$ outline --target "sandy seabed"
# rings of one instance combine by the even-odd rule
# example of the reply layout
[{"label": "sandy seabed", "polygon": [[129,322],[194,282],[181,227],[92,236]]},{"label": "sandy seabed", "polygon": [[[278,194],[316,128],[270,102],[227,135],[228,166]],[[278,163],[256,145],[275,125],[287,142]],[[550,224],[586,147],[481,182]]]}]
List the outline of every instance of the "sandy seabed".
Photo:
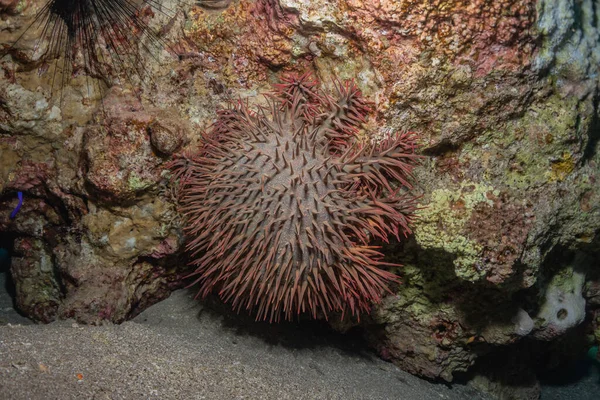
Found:
[{"label": "sandy seabed", "polygon": [[0,373],[0,399],[303,399],[386,399],[421,400],[486,399],[490,398],[466,386],[436,384],[417,378],[378,358],[354,340],[311,324],[292,324],[270,325],[236,317],[193,300],[191,292],[183,290],[176,292],[168,299],[150,308],[131,321],[118,325],[86,326],[70,321],[60,321],[46,325],[34,325],[9,310],[6,299],[0,302]]}]

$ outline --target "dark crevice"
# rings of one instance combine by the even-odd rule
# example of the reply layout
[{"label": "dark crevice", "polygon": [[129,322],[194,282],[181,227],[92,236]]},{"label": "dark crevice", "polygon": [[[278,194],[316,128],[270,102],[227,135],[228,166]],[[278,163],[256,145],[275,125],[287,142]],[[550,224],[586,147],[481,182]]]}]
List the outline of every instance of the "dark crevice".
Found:
[{"label": "dark crevice", "polygon": [[589,138],[585,149],[583,154],[582,161],[584,163],[590,160],[596,153],[598,149],[597,149],[600,139],[600,94],[596,93],[593,100],[593,107],[594,111],[592,115],[592,120],[590,124],[589,133]]},{"label": "dark crevice", "polygon": [[422,154],[426,156],[440,156],[448,154],[453,153],[459,150],[462,145],[466,140],[462,140],[459,142],[453,142],[451,138],[445,138],[429,147],[422,149]]},{"label": "dark crevice", "polygon": [[[16,306],[16,287],[10,270],[13,252],[14,252],[14,242],[16,238],[15,234],[7,232],[0,232],[0,281],[5,283],[0,288],[0,294],[4,297],[8,295],[11,304],[16,313],[18,313]],[[0,317],[6,316],[4,310],[0,310]],[[8,305],[6,300],[0,302],[6,307]],[[4,322],[4,318],[0,318],[0,325]]]},{"label": "dark crevice", "polygon": [[17,236],[11,233],[0,232],[0,274],[5,274],[6,278],[5,288],[0,288],[0,290],[6,290],[10,296],[14,299],[16,294],[15,289],[14,283],[12,279],[10,269],[12,256],[14,249],[14,241]]},{"label": "dark crevice", "polygon": [[574,1],[573,4],[573,11],[574,15],[573,17],[574,21],[571,29],[575,31],[579,30],[580,31],[584,30],[583,29],[583,12],[582,8],[581,1]]}]

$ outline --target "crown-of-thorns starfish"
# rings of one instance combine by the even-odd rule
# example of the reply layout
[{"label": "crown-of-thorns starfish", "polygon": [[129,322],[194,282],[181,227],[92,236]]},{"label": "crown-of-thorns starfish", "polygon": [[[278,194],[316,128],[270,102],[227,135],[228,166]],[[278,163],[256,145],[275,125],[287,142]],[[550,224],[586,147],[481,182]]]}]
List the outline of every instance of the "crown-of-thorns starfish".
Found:
[{"label": "crown-of-thorns starfish", "polygon": [[193,155],[180,156],[172,164],[175,178],[179,180],[178,201],[186,222],[187,247],[196,270],[191,274],[200,286],[199,295],[205,296],[214,290],[237,310],[242,308],[256,312],[257,319],[291,319],[297,314],[309,312],[315,319],[320,312],[326,317],[333,312],[367,313],[373,303],[378,303],[390,283],[397,281],[397,276],[378,267],[389,265],[375,246],[368,245],[372,240],[407,235],[415,205],[414,198],[409,194],[411,171],[418,157],[414,153],[414,135],[402,132],[375,145],[358,144],[357,134],[370,108],[353,82],[336,83],[334,96],[330,96],[319,90],[309,74],[287,76],[268,99],[269,107],[252,110],[241,101],[219,112],[217,121],[205,135],[200,151]]}]

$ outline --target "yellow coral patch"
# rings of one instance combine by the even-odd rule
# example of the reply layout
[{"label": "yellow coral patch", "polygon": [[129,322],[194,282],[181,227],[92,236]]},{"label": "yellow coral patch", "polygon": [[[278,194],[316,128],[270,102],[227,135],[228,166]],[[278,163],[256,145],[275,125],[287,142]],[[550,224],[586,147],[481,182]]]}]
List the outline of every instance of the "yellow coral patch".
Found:
[{"label": "yellow coral patch", "polygon": [[574,169],[574,161],[572,155],[568,152],[564,152],[561,158],[551,163],[551,169],[549,173],[549,181],[563,181]]}]

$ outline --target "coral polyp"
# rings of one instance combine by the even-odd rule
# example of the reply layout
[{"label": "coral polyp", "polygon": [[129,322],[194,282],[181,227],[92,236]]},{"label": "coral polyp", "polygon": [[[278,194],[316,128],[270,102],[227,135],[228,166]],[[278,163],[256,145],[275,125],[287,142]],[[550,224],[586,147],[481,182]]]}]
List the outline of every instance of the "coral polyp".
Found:
[{"label": "coral polyp", "polygon": [[178,157],[172,164],[174,175],[179,181],[178,200],[186,222],[187,247],[195,270],[192,275],[200,286],[199,295],[205,296],[214,291],[237,310],[244,309],[256,313],[257,319],[293,319],[296,314],[309,313],[313,318],[326,317],[333,312],[359,314],[370,310],[371,305],[380,301],[383,294],[397,279],[396,275],[382,268],[389,265],[371,241],[408,235],[415,202],[409,191],[412,169],[418,157],[414,153],[415,137],[409,133],[400,133],[377,144],[361,143],[358,132],[370,110],[354,82],[336,83],[333,96],[319,90],[309,74],[287,76],[268,99],[268,107],[252,110],[241,101],[220,112],[216,123],[204,136],[203,144],[197,153]]}]

